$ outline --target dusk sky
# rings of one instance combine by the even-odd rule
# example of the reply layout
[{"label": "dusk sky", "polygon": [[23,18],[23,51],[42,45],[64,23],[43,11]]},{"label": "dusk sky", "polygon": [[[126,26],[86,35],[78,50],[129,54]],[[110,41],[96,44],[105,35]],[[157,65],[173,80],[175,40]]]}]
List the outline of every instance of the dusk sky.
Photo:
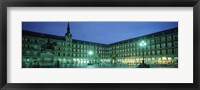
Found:
[{"label": "dusk sky", "polygon": [[[136,37],[141,36],[152,33],[161,31],[172,28],[178,27],[178,22],[70,22],[70,25],[72,37],[74,39],[87,41],[105,44],[108,44],[120,41],[125,40]],[[69,22],[22,22],[22,29],[25,30],[42,33],[55,35],[60,36],[64,36],[67,30],[67,23]]]}]

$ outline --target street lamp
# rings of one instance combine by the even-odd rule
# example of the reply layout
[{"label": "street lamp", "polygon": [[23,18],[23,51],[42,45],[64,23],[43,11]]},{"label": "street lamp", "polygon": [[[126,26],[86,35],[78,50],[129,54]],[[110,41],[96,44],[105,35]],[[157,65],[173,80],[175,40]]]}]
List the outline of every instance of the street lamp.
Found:
[{"label": "street lamp", "polygon": [[88,53],[89,55],[93,55],[93,51],[89,51]]},{"label": "street lamp", "polygon": [[143,47],[143,59],[142,63],[144,66],[144,47],[147,45],[145,41],[141,41],[143,42],[140,42],[140,46]]},{"label": "street lamp", "polygon": [[[91,56],[93,55],[93,51],[90,51],[87,53]],[[91,65],[91,59],[89,60],[89,65]],[[90,57],[91,58],[91,57]]]}]

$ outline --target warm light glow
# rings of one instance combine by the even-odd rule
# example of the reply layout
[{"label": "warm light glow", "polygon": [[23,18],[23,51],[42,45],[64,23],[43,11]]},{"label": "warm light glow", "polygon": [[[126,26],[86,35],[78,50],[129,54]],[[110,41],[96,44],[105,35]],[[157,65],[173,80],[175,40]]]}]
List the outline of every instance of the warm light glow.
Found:
[{"label": "warm light glow", "polygon": [[167,58],[166,57],[162,57],[162,60],[167,60]]},{"label": "warm light glow", "polygon": [[170,57],[168,57],[168,60],[172,60],[172,58]]}]

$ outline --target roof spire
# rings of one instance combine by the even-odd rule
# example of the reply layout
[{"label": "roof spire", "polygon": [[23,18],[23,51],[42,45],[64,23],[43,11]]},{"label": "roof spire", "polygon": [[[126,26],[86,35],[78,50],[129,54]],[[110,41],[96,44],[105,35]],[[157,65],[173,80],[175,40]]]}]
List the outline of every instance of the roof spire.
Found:
[{"label": "roof spire", "polygon": [[70,32],[70,25],[68,21],[67,33],[68,35]]},{"label": "roof spire", "polygon": [[70,25],[68,21],[68,23],[67,31],[66,35],[70,35],[71,37],[70,29]]}]

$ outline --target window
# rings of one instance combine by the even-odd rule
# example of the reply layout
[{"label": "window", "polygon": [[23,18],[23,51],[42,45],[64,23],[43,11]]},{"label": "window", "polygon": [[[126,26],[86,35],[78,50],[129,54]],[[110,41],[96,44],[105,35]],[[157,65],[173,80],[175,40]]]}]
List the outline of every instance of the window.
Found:
[{"label": "window", "polygon": [[160,42],[160,38],[156,38],[156,42]]},{"label": "window", "polygon": [[178,42],[176,40],[174,43],[174,47],[177,47],[178,46]]},{"label": "window", "polygon": [[37,49],[37,45],[34,45],[33,48],[36,49]]},{"label": "window", "polygon": [[172,37],[171,36],[167,36],[167,40],[170,41],[172,40]]},{"label": "window", "polygon": [[58,45],[60,45],[60,42],[57,42]]},{"label": "window", "polygon": [[36,55],[37,55],[37,51],[34,51],[33,54]]},{"label": "window", "polygon": [[166,54],[166,50],[162,50],[162,54]]},{"label": "window", "polygon": [[161,40],[163,43],[165,41],[165,37],[162,37]]},{"label": "window", "polygon": [[174,51],[175,54],[178,54],[178,50],[177,47]]},{"label": "window", "polygon": [[149,46],[148,44],[147,49],[150,50],[150,45]]},{"label": "window", "polygon": [[139,56],[139,53],[137,53],[137,56]]},{"label": "window", "polygon": [[160,44],[156,44],[156,48],[159,49],[160,48]]},{"label": "window", "polygon": [[154,39],[155,38],[151,39],[151,43],[154,43]]},{"label": "window", "polygon": [[30,51],[26,51],[26,55],[30,55]]},{"label": "window", "polygon": [[151,45],[151,48],[154,49],[155,49],[155,45]]},{"label": "window", "polygon": [[28,42],[32,41],[28,38],[27,41]]},{"label": "window", "polygon": [[152,51],[152,55],[155,55],[155,51]]},{"label": "window", "polygon": [[150,40],[146,40],[146,41],[149,45],[150,41]]},{"label": "window", "polygon": [[144,52],[144,56],[146,56],[146,54],[148,53]]},{"label": "window", "polygon": [[165,48],[166,46],[165,42],[164,44],[163,42],[161,45],[162,48]]},{"label": "window", "polygon": [[137,48],[137,51],[139,51],[139,48]]},{"label": "window", "polygon": [[148,55],[151,55],[151,51],[148,51]]},{"label": "window", "polygon": [[157,55],[161,54],[160,53],[160,50],[157,50]]},{"label": "window", "polygon": [[168,49],[168,54],[172,54],[172,49]]},{"label": "window", "polygon": [[173,35],[173,40],[178,40],[178,36],[177,35]]},{"label": "window", "polygon": [[173,43],[169,42],[167,43],[167,47],[171,48],[172,44]]},{"label": "window", "polygon": [[143,54],[143,52],[140,52],[140,56],[144,55]]}]

